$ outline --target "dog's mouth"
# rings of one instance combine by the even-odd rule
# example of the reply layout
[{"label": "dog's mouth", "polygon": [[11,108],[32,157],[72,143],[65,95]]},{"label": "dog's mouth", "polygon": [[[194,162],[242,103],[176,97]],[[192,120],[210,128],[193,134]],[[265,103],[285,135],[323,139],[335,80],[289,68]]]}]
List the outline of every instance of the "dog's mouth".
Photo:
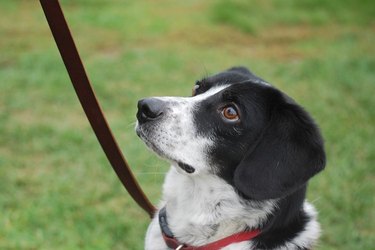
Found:
[{"label": "dog's mouth", "polygon": [[153,141],[149,139],[138,125],[136,128],[136,132],[137,134],[147,146],[149,148],[159,156],[172,162],[177,163],[178,166],[187,173],[190,174],[194,173],[195,172],[195,168],[190,165],[175,159],[167,154],[156,145]]},{"label": "dog's mouth", "polygon": [[187,164],[180,162],[178,162],[178,166],[186,172],[190,174],[194,173],[195,172],[195,168],[194,168],[191,166]]}]

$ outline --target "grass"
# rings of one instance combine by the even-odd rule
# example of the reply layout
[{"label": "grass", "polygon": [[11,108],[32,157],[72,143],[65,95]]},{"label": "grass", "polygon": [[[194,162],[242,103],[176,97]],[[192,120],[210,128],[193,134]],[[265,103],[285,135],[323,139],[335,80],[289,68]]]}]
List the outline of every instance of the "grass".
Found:
[{"label": "grass", "polygon": [[[140,183],[155,204],[159,200],[163,176],[169,167],[147,151],[134,132],[136,101],[144,96],[165,95],[189,95],[194,80],[234,65],[244,65],[292,96],[315,117],[325,137],[328,160],[327,169],[311,181],[308,197],[319,210],[323,233],[318,249],[373,249],[375,245],[375,215],[374,211],[375,173],[375,144],[372,138],[375,133],[375,53],[374,14],[375,4],[371,1],[305,1],[180,1],[60,0],[64,9],[91,80],[116,137]],[[106,160],[84,116],[49,31],[38,1],[2,0],[0,6],[0,249],[142,249],[144,236],[149,220],[128,196]]]},{"label": "grass", "polygon": [[361,1],[361,4],[354,0],[333,1],[317,0],[302,0],[298,1],[294,0],[253,1],[233,0],[227,1],[225,0],[218,0],[212,10],[213,21],[229,25],[245,32],[256,33],[275,24],[291,26],[304,24],[311,26],[322,26],[330,24],[349,25],[372,25],[375,13],[375,8],[372,0],[367,0]]}]

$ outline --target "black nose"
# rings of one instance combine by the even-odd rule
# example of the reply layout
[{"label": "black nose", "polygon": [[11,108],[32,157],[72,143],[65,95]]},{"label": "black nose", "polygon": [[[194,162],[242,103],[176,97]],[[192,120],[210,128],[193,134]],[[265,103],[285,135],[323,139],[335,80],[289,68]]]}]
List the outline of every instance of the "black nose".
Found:
[{"label": "black nose", "polygon": [[159,99],[155,98],[145,98],[147,99],[143,99],[138,102],[138,108],[137,117],[138,121],[142,123],[145,122],[157,119],[157,118],[161,117],[164,112],[165,106],[165,102]]}]

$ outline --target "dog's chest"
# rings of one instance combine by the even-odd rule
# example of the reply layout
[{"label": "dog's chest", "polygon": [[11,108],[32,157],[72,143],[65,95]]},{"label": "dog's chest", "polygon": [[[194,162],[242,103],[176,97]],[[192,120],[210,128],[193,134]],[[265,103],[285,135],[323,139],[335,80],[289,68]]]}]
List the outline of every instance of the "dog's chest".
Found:
[{"label": "dog's chest", "polygon": [[163,200],[167,209],[167,216],[170,227],[175,236],[183,242],[195,245],[200,245],[217,240],[223,237],[243,230],[250,224],[255,224],[259,223],[259,219],[266,216],[266,212],[261,212],[250,207],[242,201],[232,187],[223,180],[215,176],[207,176],[193,177],[182,174],[172,167],[167,176],[163,187],[164,191]]}]

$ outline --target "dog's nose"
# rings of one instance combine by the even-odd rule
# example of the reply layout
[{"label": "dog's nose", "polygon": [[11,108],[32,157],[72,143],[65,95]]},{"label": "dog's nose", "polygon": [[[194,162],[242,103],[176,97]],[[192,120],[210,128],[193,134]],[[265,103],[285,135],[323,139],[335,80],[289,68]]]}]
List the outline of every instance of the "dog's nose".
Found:
[{"label": "dog's nose", "polygon": [[140,123],[145,122],[157,119],[157,118],[161,117],[164,112],[165,106],[165,102],[159,99],[155,98],[145,98],[147,99],[143,99],[138,102],[138,107],[137,118]]}]

